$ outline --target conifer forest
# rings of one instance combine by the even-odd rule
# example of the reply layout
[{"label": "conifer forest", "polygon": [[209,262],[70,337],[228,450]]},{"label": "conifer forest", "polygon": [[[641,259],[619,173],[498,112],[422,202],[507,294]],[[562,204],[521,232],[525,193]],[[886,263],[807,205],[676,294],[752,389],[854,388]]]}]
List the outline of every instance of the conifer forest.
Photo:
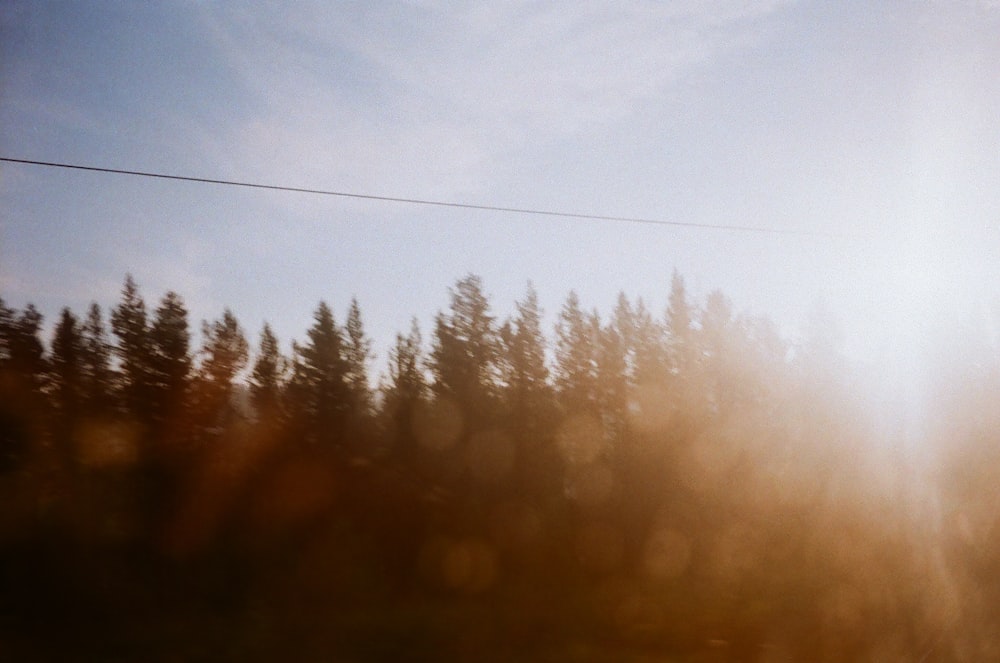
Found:
[{"label": "conifer forest", "polygon": [[1000,358],[984,331],[957,323],[952,344],[926,359],[931,388],[909,419],[871,405],[834,332],[819,319],[802,339],[787,339],[767,320],[743,314],[720,291],[696,301],[675,274],[663,312],[623,293],[612,311],[596,311],[570,291],[563,302],[541,302],[530,284],[509,314],[501,315],[480,278],[471,274],[454,282],[429,329],[413,322],[377,357],[358,300],[319,302],[301,339],[278,339],[270,326],[247,330],[230,309],[194,328],[181,293],[148,296],[127,276],[118,298],[46,321],[35,307],[0,304],[0,657],[7,661],[394,661],[565,662],[1000,661]]}]

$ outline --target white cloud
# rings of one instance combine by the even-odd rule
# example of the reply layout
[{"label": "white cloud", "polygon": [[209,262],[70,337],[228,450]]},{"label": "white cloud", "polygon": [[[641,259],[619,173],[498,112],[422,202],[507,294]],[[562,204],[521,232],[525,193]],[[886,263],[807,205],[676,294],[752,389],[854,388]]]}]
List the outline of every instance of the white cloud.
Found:
[{"label": "white cloud", "polygon": [[459,196],[478,193],[498,159],[628,118],[641,105],[669,93],[672,83],[690,67],[746,42],[753,20],[784,3],[727,0],[715,2],[639,3],[625,8],[594,2],[548,4],[518,3],[411,4],[352,12],[330,9],[328,3],[296,3],[295,7],[203,10],[204,22],[233,68],[256,98],[257,111],[234,122],[230,142],[240,147],[230,159],[238,170],[307,186],[329,186],[402,195]]}]

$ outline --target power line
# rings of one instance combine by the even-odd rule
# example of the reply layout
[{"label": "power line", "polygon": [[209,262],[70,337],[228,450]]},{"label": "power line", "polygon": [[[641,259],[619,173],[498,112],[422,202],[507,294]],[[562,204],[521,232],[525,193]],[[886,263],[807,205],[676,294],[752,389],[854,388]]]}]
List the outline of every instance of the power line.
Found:
[{"label": "power line", "polygon": [[845,236],[837,233],[761,227],[744,225],[712,224],[649,218],[591,214],[562,211],[511,207],[425,199],[366,194],[219,179],[74,164],[4,157],[0,157],[2,162],[112,174],[268,190],[418,205],[466,209],[541,216],[693,228],[742,232],[840,238]]}]

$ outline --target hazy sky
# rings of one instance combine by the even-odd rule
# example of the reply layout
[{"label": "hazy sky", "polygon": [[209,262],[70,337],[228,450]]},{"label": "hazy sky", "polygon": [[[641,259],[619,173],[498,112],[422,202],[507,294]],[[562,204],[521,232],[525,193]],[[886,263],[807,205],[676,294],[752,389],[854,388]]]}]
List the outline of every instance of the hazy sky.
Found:
[{"label": "hazy sky", "polygon": [[662,313],[674,268],[699,298],[720,287],[738,310],[768,316],[790,330],[820,301],[841,320],[851,347],[883,350],[934,310],[993,312],[1000,285],[1000,3],[981,0],[902,2],[839,1],[513,2],[32,2],[0,3],[0,156],[242,180],[358,193],[843,234],[851,238],[748,233],[524,216],[311,196],[0,164],[0,295],[17,308],[34,301],[52,321],[63,304],[83,313],[89,301],[115,304],[125,272],[132,272],[151,306],[169,289],[180,291],[191,311],[192,327],[231,306],[254,341],[267,318],[285,343],[303,337],[317,303],[325,298],[342,322],[353,294],[381,351],[417,314],[428,338],[430,317],[448,304],[447,288],[469,271],[482,275],[496,313],[506,316],[532,279],[551,321],[572,287],[586,304],[608,312],[621,289]]}]

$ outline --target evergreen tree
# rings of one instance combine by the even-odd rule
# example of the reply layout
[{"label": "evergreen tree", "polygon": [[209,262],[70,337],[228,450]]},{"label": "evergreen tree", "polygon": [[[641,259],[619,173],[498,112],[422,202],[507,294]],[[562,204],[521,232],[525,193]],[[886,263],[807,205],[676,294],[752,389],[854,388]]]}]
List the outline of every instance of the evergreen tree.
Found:
[{"label": "evergreen tree", "polygon": [[629,393],[629,380],[626,356],[627,350],[623,336],[613,323],[599,329],[597,355],[597,402],[606,433],[612,440],[620,440],[625,432]]},{"label": "evergreen tree", "polygon": [[0,365],[0,473],[18,466],[32,448],[39,448],[44,440],[47,409],[45,389],[47,366],[40,334],[42,315],[30,303],[18,316],[14,310],[5,308],[0,300],[0,332],[3,348],[3,361]]},{"label": "evergreen tree", "polygon": [[368,367],[374,356],[372,350],[372,342],[365,333],[361,317],[360,308],[356,298],[352,298],[345,326],[344,349],[344,357],[346,365],[346,374],[345,378],[349,387],[352,399],[352,408],[356,416],[366,418],[371,415],[372,403],[372,394],[368,376]]},{"label": "evergreen tree", "polygon": [[715,412],[728,411],[737,400],[737,393],[741,386],[734,372],[734,352],[738,343],[739,324],[734,318],[730,302],[721,291],[715,290],[709,294],[702,312],[697,337],[697,342],[699,361],[698,373],[708,406]]},{"label": "evergreen tree", "polygon": [[160,423],[179,413],[184,404],[191,373],[190,337],[186,309],[179,295],[171,291],[166,293],[156,311],[155,318],[149,332],[151,356],[150,367],[152,375],[151,385],[150,412],[153,423]]},{"label": "evergreen tree", "polygon": [[10,343],[10,339],[13,333],[15,312],[6,306],[4,300],[0,297],[0,474],[17,466],[27,445],[27,438],[22,420],[23,412],[19,402],[20,394],[16,384],[16,376],[13,369]]},{"label": "evergreen tree", "polygon": [[552,418],[553,399],[545,356],[545,342],[541,328],[541,311],[535,289],[529,281],[526,297],[516,304],[516,316],[502,327],[500,335],[503,342],[505,363],[504,380],[510,419],[517,433],[524,436],[541,433],[543,426]]},{"label": "evergreen tree", "polygon": [[44,345],[40,336],[43,317],[31,303],[17,316],[12,318],[6,335],[7,349],[9,356],[8,364],[17,377],[22,389],[38,397],[42,397],[48,368],[44,353]]},{"label": "evergreen tree", "polygon": [[640,299],[633,310],[631,336],[626,342],[626,352],[630,359],[629,377],[631,385],[662,385],[667,382],[670,371],[665,329],[652,316],[642,300]]},{"label": "evergreen tree", "polygon": [[598,375],[598,340],[599,322],[595,315],[589,316],[582,311],[577,294],[571,291],[561,311],[556,325],[555,366],[554,380],[559,402],[564,412],[569,414],[587,412],[596,414],[598,409],[597,385]]},{"label": "evergreen tree", "polygon": [[382,388],[382,411],[394,446],[403,457],[408,459],[416,450],[417,445],[413,418],[416,411],[426,399],[428,387],[423,368],[422,339],[417,320],[413,317],[409,333],[405,335],[397,333],[395,343],[388,356],[387,378]]},{"label": "evergreen tree", "polygon": [[470,430],[494,423],[498,413],[500,365],[499,337],[494,318],[490,313],[488,300],[483,291],[481,279],[473,274],[459,280],[451,294],[451,306],[448,314],[439,314],[435,321],[435,332],[430,364],[434,379],[433,389],[436,395],[450,398],[460,407]]},{"label": "evergreen tree", "polygon": [[125,411],[132,416],[142,421],[148,420],[152,393],[153,371],[151,365],[152,357],[146,308],[133,278],[130,273],[126,278],[120,303],[113,309],[111,319],[113,335],[118,339],[114,349],[119,361],[119,389],[121,403]]},{"label": "evergreen tree", "polygon": [[675,375],[685,376],[690,372],[694,351],[692,343],[692,324],[693,318],[691,306],[688,300],[683,278],[675,270],[672,277],[668,307],[666,315],[666,329],[670,367],[671,372]]},{"label": "evergreen tree", "polygon": [[203,345],[201,351],[202,359],[198,374],[198,384],[199,408],[203,417],[202,421],[211,425],[225,424],[235,413],[234,396],[234,379],[246,366],[249,354],[249,346],[242,329],[230,309],[226,308],[221,318],[210,323],[204,321],[202,327]]},{"label": "evergreen tree", "polygon": [[14,311],[6,306],[4,300],[0,297],[0,373],[9,366],[11,360],[10,343],[9,339],[13,331],[14,321]]},{"label": "evergreen tree", "polygon": [[269,325],[265,323],[261,333],[259,348],[249,381],[252,405],[259,420],[274,423],[283,420],[283,393],[287,371],[287,360],[281,354],[278,341]]},{"label": "evergreen tree", "polygon": [[112,349],[108,341],[99,305],[95,302],[91,304],[81,330],[81,348],[80,363],[81,379],[83,384],[85,408],[88,414],[94,416],[108,416],[113,408],[114,375],[110,363]]},{"label": "evergreen tree", "polygon": [[292,378],[292,402],[296,409],[299,420],[306,428],[305,434],[309,440],[327,443],[341,443],[351,404],[350,390],[347,381],[347,366],[343,354],[343,336],[328,305],[322,301],[314,314],[314,325],[307,331],[308,341],[303,345],[293,344],[295,359]]},{"label": "evergreen tree", "polygon": [[85,395],[85,383],[83,375],[83,357],[85,350],[81,330],[75,315],[67,307],[62,309],[59,321],[55,328],[51,345],[51,384],[53,403],[65,433],[69,430],[81,412]]},{"label": "evergreen tree", "polygon": [[516,445],[515,464],[515,481],[525,497],[539,497],[559,488],[558,481],[552,482],[558,467],[559,455],[553,440],[557,422],[555,396],[549,381],[549,374],[545,356],[545,341],[541,327],[542,314],[535,289],[529,281],[527,292],[523,300],[516,303],[516,314],[502,326],[500,334],[503,344],[505,397],[509,431]]},{"label": "evergreen tree", "polygon": [[610,326],[617,334],[621,342],[624,354],[625,370],[630,386],[635,385],[636,359],[635,353],[637,329],[636,313],[627,296],[624,292],[620,292],[617,299],[611,318]]}]

